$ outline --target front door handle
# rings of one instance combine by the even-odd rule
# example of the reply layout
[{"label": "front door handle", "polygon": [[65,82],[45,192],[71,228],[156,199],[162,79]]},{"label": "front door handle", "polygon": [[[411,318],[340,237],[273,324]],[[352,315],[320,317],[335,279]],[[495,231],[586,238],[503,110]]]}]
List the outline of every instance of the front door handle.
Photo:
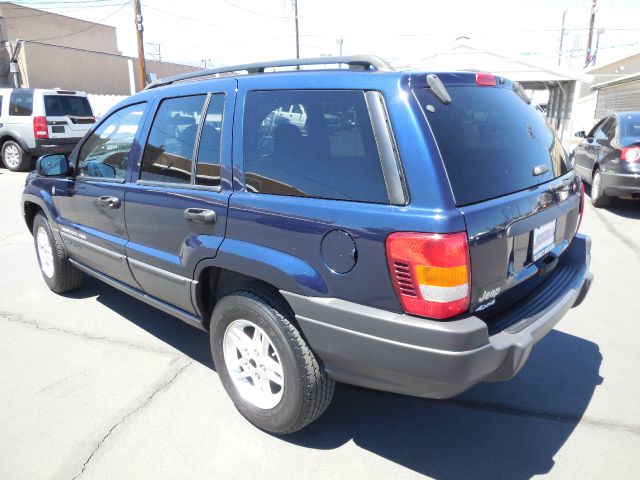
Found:
[{"label": "front door handle", "polygon": [[187,208],[184,212],[184,218],[189,221],[200,224],[214,224],[216,221],[216,213],[212,210],[197,208]]},{"label": "front door handle", "polygon": [[98,205],[104,207],[109,208],[116,209],[120,207],[121,203],[119,198],[114,196],[100,196],[97,201]]}]

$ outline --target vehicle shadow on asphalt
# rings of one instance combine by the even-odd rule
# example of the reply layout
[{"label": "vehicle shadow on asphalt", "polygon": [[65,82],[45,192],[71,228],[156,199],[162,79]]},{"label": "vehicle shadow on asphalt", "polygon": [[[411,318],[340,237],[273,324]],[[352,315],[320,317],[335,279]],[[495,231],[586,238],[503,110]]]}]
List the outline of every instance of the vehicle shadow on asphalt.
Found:
[{"label": "vehicle shadow on asphalt", "polygon": [[[628,199],[612,198],[610,204],[602,209],[610,212],[618,216],[631,219],[640,219],[640,200],[634,199]],[[585,194],[591,199],[591,187],[585,183]]]},{"label": "vehicle shadow on asphalt", "polygon": [[129,321],[196,361],[215,371],[210,348],[208,334],[189,325],[174,317],[169,315],[91,277],[86,276],[82,289],[67,295],[73,298],[87,298],[95,296],[97,301],[125,318]]},{"label": "vehicle shadow on asphalt", "polygon": [[553,330],[534,349],[524,369],[510,382],[479,385],[465,394],[450,400],[428,400],[339,385],[333,402],[326,413],[308,428],[283,440],[309,448],[332,449],[350,441],[362,448],[419,473],[438,479],[527,479],[550,471],[554,464],[554,456],[567,440],[582,417],[598,385],[603,381],[598,372],[602,358],[597,345],[584,339]]},{"label": "vehicle shadow on asphalt", "polygon": [[[549,472],[554,464],[553,458],[570,436],[582,417],[597,387],[602,381],[599,372],[602,357],[596,344],[582,338],[553,330],[535,346],[527,363],[521,372],[510,382],[480,384],[464,394],[449,400],[431,400],[392,394],[338,384],[333,402],[319,419],[301,432],[279,439],[302,447],[326,450],[337,448],[351,441],[362,448],[414,471],[440,480],[467,479],[526,479]],[[167,344],[214,371],[207,334],[122,293],[92,278],[87,278],[84,287],[70,296],[91,297]]]}]

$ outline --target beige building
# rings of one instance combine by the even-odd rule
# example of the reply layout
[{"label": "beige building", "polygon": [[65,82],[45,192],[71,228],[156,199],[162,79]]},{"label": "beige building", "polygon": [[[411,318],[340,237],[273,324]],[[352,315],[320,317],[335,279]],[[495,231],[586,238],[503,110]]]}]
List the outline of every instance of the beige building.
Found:
[{"label": "beige building", "polygon": [[[574,112],[573,119],[572,132],[589,131],[597,121],[611,112],[618,111],[640,110],[640,52],[606,64],[590,68],[585,73],[590,76],[591,82],[579,82],[577,90],[578,94],[573,107]],[[574,137],[572,141],[573,145],[579,143],[582,139]]]},{"label": "beige building", "polygon": [[[98,24],[0,1],[0,85],[30,88],[59,88],[83,91],[96,94],[127,95],[138,90],[136,58],[122,56],[117,48],[116,29],[110,26]],[[160,78],[198,70],[197,67],[147,60],[147,73],[153,77]]]}]

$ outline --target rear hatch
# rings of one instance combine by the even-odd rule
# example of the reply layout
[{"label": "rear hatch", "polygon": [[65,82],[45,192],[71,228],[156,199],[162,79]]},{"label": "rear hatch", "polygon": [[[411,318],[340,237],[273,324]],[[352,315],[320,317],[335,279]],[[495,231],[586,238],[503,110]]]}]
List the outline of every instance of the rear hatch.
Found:
[{"label": "rear hatch", "polygon": [[[460,73],[438,75],[440,88],[432,82],[422,88],[414,88],[414,93],[426,117],[441,155],[456,205],[464,217],[467,229],[471,270],[470,310],[486,318],[516,301],[544,282],[557,263],[557,258],[567,248],[577,229],[580,206],[580,180],[569,168],[566,153],[539,110],[533,107],[519,85],[506,80],[483,74]],[[443,86],[450,99],[438,91]]]},{"label": "rear hatch", "polygon": [[62,92],[43,94],[45,112],[48,128],[49,138],[78,138],[83,136],[91,127],[95,121],[92,109],[87,97],[83,95],[75,94],[75,92]]}]

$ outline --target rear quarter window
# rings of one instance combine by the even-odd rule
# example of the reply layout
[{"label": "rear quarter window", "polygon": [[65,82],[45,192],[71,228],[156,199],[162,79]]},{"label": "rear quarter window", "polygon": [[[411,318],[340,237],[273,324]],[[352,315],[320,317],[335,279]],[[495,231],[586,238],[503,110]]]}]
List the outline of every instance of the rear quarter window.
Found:
[{"label": "rear quarter window", "polygon": [[9,107],[9,115],[16,116],[31,116],[33,112],[33,101],[34,91],[31,89],[16,89],[11,92]]},{"label": "rear quarter window", "polygon": [[389,204],[380,158],[363,90],[281,90],[277,91],[256,91],[248,92],[245,105],[244,126],[244,165],[246,185],[249,191],[258,193]]},{"label": "rear quarter window", "polygon": [[[440,152],[457,206],[475,203],[517,192],[551,180],[568,172],[567,156],[552,129],[538,110],[524,101],[509,87],[453,86],[447,88],[452,100],[450,104],[444,105],[427,89],[415,89],[414,93],[424,112]],[[533,172],[535,166],[547,166],[547,172],[536,176]]]}]

